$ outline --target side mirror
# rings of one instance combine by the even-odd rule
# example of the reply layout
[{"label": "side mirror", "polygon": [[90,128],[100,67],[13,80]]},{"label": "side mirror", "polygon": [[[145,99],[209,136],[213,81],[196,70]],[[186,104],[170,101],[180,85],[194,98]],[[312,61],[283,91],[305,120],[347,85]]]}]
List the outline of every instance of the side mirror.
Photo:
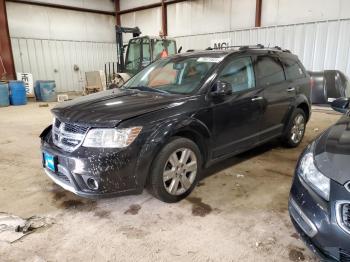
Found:
[{"label": "side mirror", "polygon": [[335,100],[331,103],[331,106],[333,109],[334,110],[341,113],[346,113],[350,108],[349,109],[350,102],[350,98],[346,98],[342,97]]},{"label": "side mirror", "polygon": [[211,92],[212,96],[217,97],[221,97],[223,96],[232,94],[232,88],[230,83],[223,81],[218,80],[213,86]]},{"label": "side mirror", "polygon": [[182,49],[182,46],[180,46],[179,50],[178,48],[178,53],[181,53]]}]

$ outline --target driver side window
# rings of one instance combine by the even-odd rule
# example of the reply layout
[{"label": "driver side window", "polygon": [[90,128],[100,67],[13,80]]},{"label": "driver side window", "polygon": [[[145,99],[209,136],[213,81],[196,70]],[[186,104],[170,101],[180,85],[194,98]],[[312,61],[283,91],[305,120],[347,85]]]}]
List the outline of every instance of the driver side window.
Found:
[{"label": "driver side window", "polygon": [[242,58],[237,58],[228,63],[224,68],[219,75],[219,80],[225,82],[230,83],[232,88],[232,92],[237,92],[247,90],[255,87],[255,80],[253,68],[252,61],[250,57],[240,57]]}]

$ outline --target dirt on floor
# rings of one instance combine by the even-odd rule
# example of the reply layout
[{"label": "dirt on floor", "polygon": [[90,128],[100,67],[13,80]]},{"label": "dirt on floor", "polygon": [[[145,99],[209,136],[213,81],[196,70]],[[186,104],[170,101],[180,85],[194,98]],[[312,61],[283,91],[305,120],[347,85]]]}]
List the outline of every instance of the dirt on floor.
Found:
[{"label": "dirt on floor", "polygon": [[54,223],[48,227],[43,227],[13,243],[0,242],[0,261],[316,261],[315,257],[304,245],[295,232],[290,220],[287,210],[288,197],[296,161],[303,148],[326,128],[335,122],[340,116],[331,111],[315,110],[307,129],[306,136],[301,146],[295,149],[286,149],[273,142],[217,164],[205,172],[205,177],[187,199],[175,204],[166,204],[159,201],[146,192],[140,195],[98,200],[94,201],[78,197],[56,186],[44,173],[41,166],[41,158],[39,134],[53,120],[49,110],[55,104],[49,104],[49,107],[40,107],[38,103],[32,103],[25,106],[0,108],[0,212],[5,212],[25,218],[35,215],[50,218]]}]

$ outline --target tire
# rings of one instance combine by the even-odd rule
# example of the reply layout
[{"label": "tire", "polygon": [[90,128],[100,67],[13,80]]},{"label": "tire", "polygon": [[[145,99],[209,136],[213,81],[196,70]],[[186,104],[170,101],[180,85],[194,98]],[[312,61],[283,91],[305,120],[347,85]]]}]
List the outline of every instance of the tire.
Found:
[{"label": "tire", "polygon": [[149,180],[149,188],[152,195],[164,202],[171,203],[177,202],[188,196],[196,185],[201,172],[202,162],[202,158],[201,153],[197,145],[193,141],[186,138],[178,137],[174,137],[165,145],[157,155],[154,160],[151,168]]},{"label": "tire", "polygon": [[282,138],[282,141],[285,146],[290,148],[294,148],[298,146],[302,141],[305,133],[306,126],[306,122],[307,122],[305,113],[302,109],[298,108],[296,108],[293,113],[287,127],[285,134]]}]

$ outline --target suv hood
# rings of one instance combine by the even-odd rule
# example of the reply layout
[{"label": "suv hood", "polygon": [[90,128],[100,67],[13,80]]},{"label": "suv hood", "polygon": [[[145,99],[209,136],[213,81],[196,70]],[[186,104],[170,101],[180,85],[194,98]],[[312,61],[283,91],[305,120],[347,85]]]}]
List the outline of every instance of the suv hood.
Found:
[{"label": "suv hood", "polygon": [[155,92],[143,92],[136,90],[129,90],[113,89],[77,98],[58,105],[52,109],[52,113],[63,122],[69,122],[96,127],[115,127],[120,122],[124,120],[142,115],[151,112],[178,105],[176,102],[183,100],[184,96],[166,94]]},{"label": "suv hood", "polygon": [[350,180],[350,116],[344,115],[335,125],[330,128],[316,141],[315,150],[315,158],[316,164],[319,170],[325,175],[339,183],[344,184]]}]

